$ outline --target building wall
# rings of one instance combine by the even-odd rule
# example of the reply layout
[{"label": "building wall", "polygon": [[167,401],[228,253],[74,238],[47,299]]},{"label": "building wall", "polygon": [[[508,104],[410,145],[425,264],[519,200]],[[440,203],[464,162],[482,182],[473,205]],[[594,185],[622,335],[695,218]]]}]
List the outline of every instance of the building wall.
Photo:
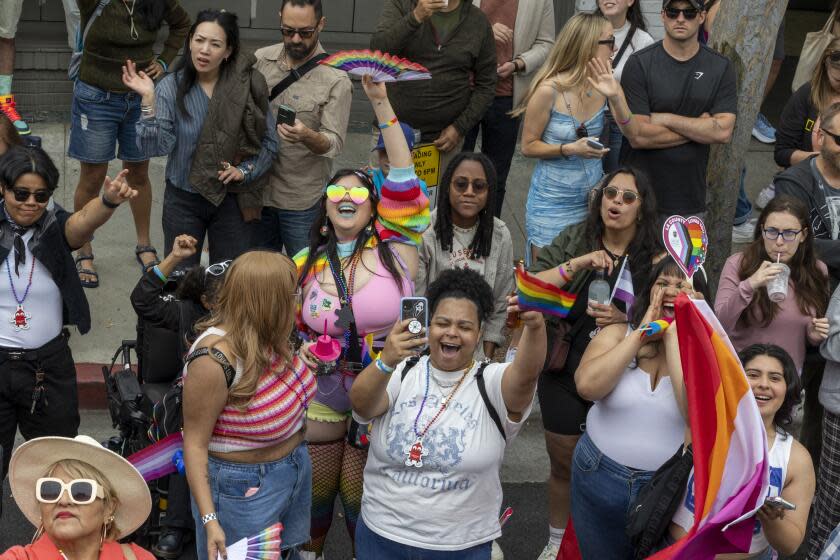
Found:
[{"label": "building wall", "polygon": [[[640,5],[648,27],[648,32],[652,35],[654,39],[659,40],[664,36],[664,30],[660,15],[662,7],[662,0],[640,0]],[[596,0],[576,0],[575,4],[577,11],[593,11],[596,6]]]}]

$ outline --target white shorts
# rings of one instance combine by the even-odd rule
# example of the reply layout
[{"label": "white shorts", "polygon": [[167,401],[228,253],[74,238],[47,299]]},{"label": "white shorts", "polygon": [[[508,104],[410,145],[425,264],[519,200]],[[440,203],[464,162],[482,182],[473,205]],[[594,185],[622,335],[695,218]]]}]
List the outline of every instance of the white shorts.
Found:
[{"label": "white shorts", "polygon": [[0,0],[0,38],[7,39],[13,39],[16,34],[18,22],[22,13],[23,0]]}]

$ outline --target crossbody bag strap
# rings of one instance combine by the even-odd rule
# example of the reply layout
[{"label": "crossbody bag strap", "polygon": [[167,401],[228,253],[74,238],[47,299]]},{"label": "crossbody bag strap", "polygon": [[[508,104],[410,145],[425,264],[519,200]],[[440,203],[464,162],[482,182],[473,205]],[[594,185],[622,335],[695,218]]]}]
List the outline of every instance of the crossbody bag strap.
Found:
[{"label": "crossbody bag strap", "polygon": [[289,87],[318,65],[320,61],[328,57],[328,53],[321,53],[314,56],[305,63],[299,67],[292,69],[288,75],[271,89],[269,97],[269,103]]},{"label": "crossbody bag strap", "polygon": [[483,375],[485,369],[490,362],[485,361],[480,366],[475,375],[477,386],[481,397],[486,407],[491,418],[498,430],[502,438],[506,441],[506,435],[500,415],[490,400]]},{"label": "crossbody bag strap", "polygon": [[623,55],[627,49],[630,45],[633,37],[637,27],[633,24],[631,24],[630,28],[619,50],[613,59],[612,65],[614,69],[619,63]]},{"label": "crossbody bag strap", "polygon": [[184,361],[186,366],[195,359],[202,356],[208,356],[218,363],[222,369],[225,376],[226,385],[229,389],[231,387],[235,378],[236,372],[223,352],[216,348],[201,347],[187,355]]},{"label": "crossbody bag strap", "polygon": [[94,22],[104,9],[110,2],[110,0],[100,0],[95,9],[93,13],[87,23],[83,32],[80,43],[77,42],[77,47],[80,52],[82,50],[87,36]]}]

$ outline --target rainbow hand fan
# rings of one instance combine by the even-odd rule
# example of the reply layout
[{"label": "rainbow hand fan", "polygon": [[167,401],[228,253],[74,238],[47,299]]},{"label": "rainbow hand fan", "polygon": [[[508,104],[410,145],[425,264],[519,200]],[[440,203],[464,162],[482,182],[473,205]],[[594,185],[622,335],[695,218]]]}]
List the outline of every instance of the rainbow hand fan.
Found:
[{"label": "rainbow hand fan", "polygon": [[405,81],[431,79],[431,74],[424,66],[390,54],[364,49],[366,50],[350,50],[336,52],[321,60],[320,64],[330,66],[358,76],[370,75],[375,82]]},{"label": "rainbow hand fan", "polygon": [[561,318],[566,318],[576,299],[576,295],[565,291],[530,274],[519,266],[516,271],[516,283],[518,295],[518,305],[521,311],[534,311],[557,316]]},{"label": "rainbow hand fan", "polygon": [[[280,556],[280,549],[281,541],[280,534],[283,528],[282,523],[276,523],[254,536],[242,539],[226,547],[227,553],[227,560],[278,560]],[[217,560],[222,560],[221,554]]]}]

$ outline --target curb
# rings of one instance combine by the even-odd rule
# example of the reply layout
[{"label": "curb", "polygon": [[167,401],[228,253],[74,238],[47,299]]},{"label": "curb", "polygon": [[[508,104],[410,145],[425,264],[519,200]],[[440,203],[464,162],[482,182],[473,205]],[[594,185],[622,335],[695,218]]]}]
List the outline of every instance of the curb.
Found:
[{"label": "curb", "polygon": [[94,363],[76,363],[76,369],[79,405],[80,410],[103,410],[107,409],[107,399],[106,392],[102,370],[103,366],[107,367],[108,364]]}]

